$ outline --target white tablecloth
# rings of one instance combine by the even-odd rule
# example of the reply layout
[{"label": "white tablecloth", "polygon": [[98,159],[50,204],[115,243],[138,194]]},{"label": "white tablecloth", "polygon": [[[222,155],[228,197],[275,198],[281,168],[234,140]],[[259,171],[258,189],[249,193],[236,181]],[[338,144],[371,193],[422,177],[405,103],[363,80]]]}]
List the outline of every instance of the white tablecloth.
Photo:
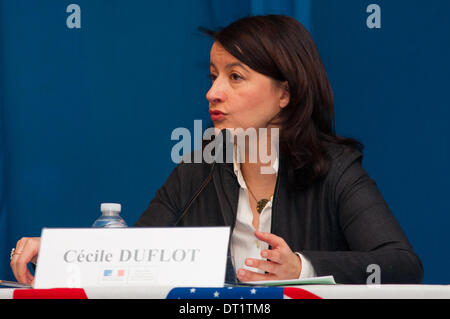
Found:
[{"label": "white tablecloth", "polygon": [[[304,298],[318,297],[325,299],[450,299],[450,285],[382,285],[378,286],[356,285],[304,285],[300,286],[289,286],[289,288],[299,288],[298,291],[310,293],[312,295],[303,294]],[[97,288],[89,287],[83,289],[88,299],[165,299],[174,287],[99,287]],[[256,287],[227,287],[223,288],[209,288],[213,292],[210,296],[211,300],[225,292],[230,293],[232,289],[238,288],[242,291],[247,289],[253,292],[252,289],[257,292],[260,288]],[[13,292],[17,289],[0,288],[0,299],[8,299],[13,298]],[[198,292],[206,288],[185,288],[190,293]],[[261,288],[269,290],[272,288]],[[290,296],[285,294],[285,298]],[[236,295],[236,299],[240,298]]]}]

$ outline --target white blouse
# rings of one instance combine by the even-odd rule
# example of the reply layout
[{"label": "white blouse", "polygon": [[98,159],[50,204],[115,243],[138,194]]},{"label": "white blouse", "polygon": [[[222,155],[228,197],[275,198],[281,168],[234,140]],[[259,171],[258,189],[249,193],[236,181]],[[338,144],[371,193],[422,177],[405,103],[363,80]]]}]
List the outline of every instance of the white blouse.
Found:
[{"label": "white blouse", "polygon": [[[234,173],[236,174],[240,187],[238,203],[236,223],[232,235],[230,248],[236,272],[242,268],[261,273],[265,272],[255,268],[249,267],[245,265],[245,258],[263,259],[260,252],[268,248],[268,244],[260,241],[254,235],[255,229],[252,224],[253,215],[250,207],[248,190],[244,179],[240,169],[240,164],[236,159],[236,152],[234,152]],[[271,229],[271,222],[273,195],[260,214],[259,231],[270,233]],[[317,276],[309,260],[299,253],[295,253],[301,258],[302,268],[299,278],[309,278]],[[276,174],[278,171],[278,158],[274,159],[272,167]]]}]

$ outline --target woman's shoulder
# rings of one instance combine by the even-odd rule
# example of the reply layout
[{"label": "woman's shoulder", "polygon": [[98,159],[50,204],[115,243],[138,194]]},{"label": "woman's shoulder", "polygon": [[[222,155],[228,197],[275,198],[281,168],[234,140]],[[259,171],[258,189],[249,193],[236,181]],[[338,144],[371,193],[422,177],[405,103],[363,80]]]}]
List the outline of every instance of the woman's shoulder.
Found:
[{"label": "woman's shoulder", "polygon": [[171,191],[169,192],[175,193],[181,196],[180,200],[184,200],[184,196],[190,195],[194,189],[197,189],[202,182],[211,172],[212,165],[204,161],[198,162],[194,161],[194,154],[187,154],[181,158],[181,159],[172,170],[161,189]]},{"label": "woman's shoulder", "polygon": [[326,148],[331,161],[330,169],[336,171],[344,169],[356,161],[361,163],[363,156],[362,149],[358,148],[359,147],[339,143],[325,142]]},{"label": "woman's shoulder", "polygon": [[205,172],[209,172],[212,167],[212,163],[208,163],[202,156],[202,152],[200,150],[196,150],[183,156],[173,171],[184,176],[190,176],[195,179],[196,178],[202,178]]}]

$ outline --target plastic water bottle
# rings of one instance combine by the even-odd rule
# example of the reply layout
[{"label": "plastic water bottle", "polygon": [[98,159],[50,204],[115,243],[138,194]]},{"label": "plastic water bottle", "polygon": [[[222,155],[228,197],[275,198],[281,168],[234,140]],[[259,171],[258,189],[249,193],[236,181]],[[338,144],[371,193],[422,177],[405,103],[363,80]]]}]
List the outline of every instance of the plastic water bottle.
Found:
[{"label": "plastic water bottle", "polygon": [[112,228],[129,227],[124,220],[120,215],[121,209],[121,204],[111,203],[101,203],[101,209],[102,215],[93,223],[92,227],[97,228]]}]

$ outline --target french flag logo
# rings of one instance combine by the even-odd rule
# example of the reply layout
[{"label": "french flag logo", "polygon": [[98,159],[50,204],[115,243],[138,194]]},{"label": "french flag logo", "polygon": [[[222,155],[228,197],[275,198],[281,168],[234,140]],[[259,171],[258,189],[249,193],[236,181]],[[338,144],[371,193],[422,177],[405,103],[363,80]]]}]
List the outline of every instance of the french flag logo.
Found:
[{"label": "french flag logo", "polygon": [[115,278],[124,277],[125,275],[125,270],[123,269],[105,269],[103,273],[103,277]]}]

